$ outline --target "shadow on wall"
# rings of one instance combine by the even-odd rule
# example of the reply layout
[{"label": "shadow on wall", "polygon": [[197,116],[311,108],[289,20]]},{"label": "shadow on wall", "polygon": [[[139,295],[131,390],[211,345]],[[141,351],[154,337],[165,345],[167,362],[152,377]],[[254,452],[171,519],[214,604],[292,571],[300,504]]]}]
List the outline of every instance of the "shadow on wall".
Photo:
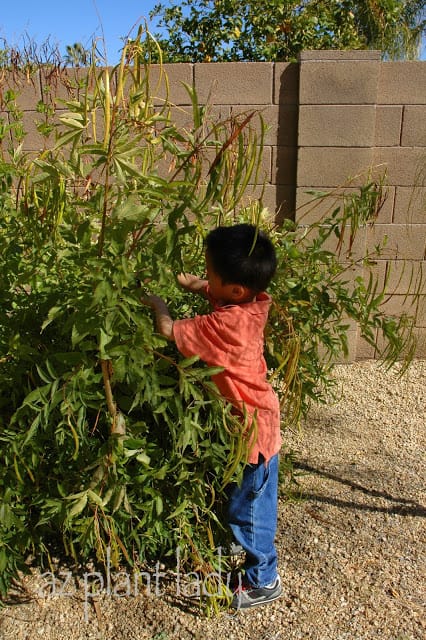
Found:
[{"label": "shadow on wall", "polygon": [[300,67],[299,63],[275,63],[276,80],[275,85],[279,94],[275,98],[279,106],[277,138],[275,152],[274,166],[276,190],[276,203],[277,221],[281,223],[284,218],[295,219],[296,190],[297,169],[299,94],[299,75]]}]

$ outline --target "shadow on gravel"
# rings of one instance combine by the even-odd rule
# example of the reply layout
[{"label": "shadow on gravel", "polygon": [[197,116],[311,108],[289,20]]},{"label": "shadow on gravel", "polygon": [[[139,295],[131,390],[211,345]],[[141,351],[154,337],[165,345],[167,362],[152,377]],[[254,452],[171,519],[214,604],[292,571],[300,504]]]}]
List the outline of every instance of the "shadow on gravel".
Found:
[{"label": "shadow on gravel", "polygon": [[312,493],[304,493],[303,498],[317,502],[329,504],[342,508],[354,509],[363,511],[389,513],[403,516],[426,517],[426,507],[410,499],[402,498],[397,498],[386,492],[368,488],[348,479],[342,478],[330,472],[315,468],[303,462],[299,462],[294,466],[299,470],[326,478],[347,486],[366,495],[376,498],[380,498],[392,503],[390,506],[381,506],[350,501],[343,500]]},{"label": "shadow on gravel", "polygon": [[26,588],[24,584],[15,579],[12,580],[12,584],[7,596],[2,596],[0,599],[0,610],[2,606],[15,606],[31,603],[34,599],[33,594]]}]

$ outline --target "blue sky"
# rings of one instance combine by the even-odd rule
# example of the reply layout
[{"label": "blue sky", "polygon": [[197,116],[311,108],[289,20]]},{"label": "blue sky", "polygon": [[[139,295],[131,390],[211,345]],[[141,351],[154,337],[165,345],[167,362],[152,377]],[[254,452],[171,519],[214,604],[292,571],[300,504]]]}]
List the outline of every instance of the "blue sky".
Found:
[{"label": "blue sky", "polygon": [[149,12],[159,0],[72,0],[61,3],[56,0],[3,0],[0,15],[0,41],[5,40],[10,45],[20,45],[26,34],[38,44],[43,43],[48,37],[51,43],[59,46],[59,50],[64,53],[67,45],[79,42],[90,48],[93,37],[101,37],[103,28],[107,50],[108,61],[115,64],[118,60],[118,53],[122,46],[122,38],[127,36],[135,24],[148,17]]},{"label": "blue sky", "polygon": [[[109,64],[115,64],[119,58],[118,53],[122,46],[122,38],[127,36],[135,24],[148,17],[149,12],[160,0],[71,0],[62,4],[55,0],[3,0],[0,15],[0,48],[3,39],[10,45],[20,45],[26,34],[38,44],[42,44],[49,37],[51,43],[58,46],[63,54],[67,45],[79,42],[89,48],[94,37],[101,37],[103,28]],[[426,49],[423,45],[422,60],[426,59]],[[150,30],[155,31],[155,25],[150,25]]]}]

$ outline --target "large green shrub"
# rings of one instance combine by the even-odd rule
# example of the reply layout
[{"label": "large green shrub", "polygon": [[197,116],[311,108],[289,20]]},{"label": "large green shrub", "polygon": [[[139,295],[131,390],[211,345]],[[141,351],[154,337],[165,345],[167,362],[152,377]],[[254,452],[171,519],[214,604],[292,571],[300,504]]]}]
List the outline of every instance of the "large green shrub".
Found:
[{"label": "large green shrub", "polygon": [[[164,75],[153,89],[151,68],[146,60],[146,46],[138,38],[125,47],[121,64],[116,69],[89,69],[79,89],[79,98],[64,102],[65,111],[56,113],[56,144],[30,159],[17,147],[8,149],[5,135],[0,166],[0,269],[1,286],[0,350],[0,592],[5,593],[30,552],[39,560],[53,547],[83,561],[94,553],[101,562],[110,556],[113,565],[172,555],[179,546],[183,566],[207,573],[215,566],[215,548],[227,539],[219,515],[226,485],[240,473],[246,455],[241,425],[235,421],[210,380],[211,370],[195,359],[185,360],[155,332],[150,310],[140,304],[141,284],[167,299],[175,316],[202,312],[205,303],[178,289],[174,276],[181,271],[203,272],[203,235],[216,224],[249,218],[268,228],[278,249],[280,268],[273,285],[274,305],[267,337],[267,357],[283,399],[283,423],[296,422],[312,400],[322,400],[331,385],[331,360],[346,350],[346,318],[357,320],[366,339],[374,343],[373,329],[379,328],[385,336],[384,358],[391,363],[410,347],[410,321],[388,318],[379,311],[383,298],[373,278],[346,279],[351,257],[340,263],[335,253],[324,248],[331,237],[342,238],[342,229],[370,224],[378,209],[381,189],[372,182],[333,209],[327,219],[303,232],[291,223],[276,228],[257,202],[243,207],[243,192],[258,170],[262,140],[251,126],[252,113],[220,122],[211,119],[207,108],[198,104],[195,88],[186,87],[192,103],[192,125],[187,129],[176,125]],[[164,100],[154,99],[161,87]]]}]

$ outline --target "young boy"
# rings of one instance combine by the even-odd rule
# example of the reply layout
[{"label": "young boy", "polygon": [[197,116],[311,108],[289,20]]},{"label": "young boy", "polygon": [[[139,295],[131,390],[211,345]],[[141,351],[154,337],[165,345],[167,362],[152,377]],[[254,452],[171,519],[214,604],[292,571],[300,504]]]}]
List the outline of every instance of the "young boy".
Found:
[{"label": "young boy", "polygon": [[217,228],[208,234],[206,241],[207,281],[186,273],[177,277],[179,282],[186,290],[206,296],[214,307],[211,313],[187,319],[173,320],[164,301],[157,296],[150,295],[143,301],[155,310],[157,331],[174,342],[185,358],[196,355],[210,366],[225,367],[213,379],[220,392],[235,408],[238,413],[256,421],[256,438],[251,447],[241,486],[232,485],[228,506],[228,523],[236,540],[243,548],[246,554],[244,579],[235,592],[232,604],[233,608],[246,608],[271,602],[280,596],[282,589],[277,570],[277,556],[274,542],[277,522],[278,454],[281,445],[279,401],[271,386],[266,380],[267,369],[264,357],[264,328],[267,321],[271,299],[265,292],[276,270],[276,254],[270,239],[253,225],[240,224]]}]

